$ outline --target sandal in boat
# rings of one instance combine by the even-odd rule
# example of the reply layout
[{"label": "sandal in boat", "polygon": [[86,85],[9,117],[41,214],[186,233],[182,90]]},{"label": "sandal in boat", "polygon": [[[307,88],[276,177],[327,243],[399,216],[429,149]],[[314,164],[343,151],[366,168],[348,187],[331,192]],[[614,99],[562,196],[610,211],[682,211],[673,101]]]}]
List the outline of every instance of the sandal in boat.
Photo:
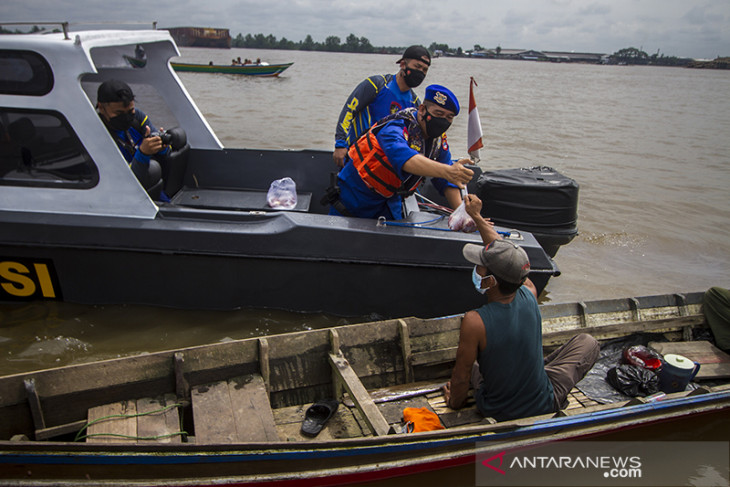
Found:
[{"label": "sandal in boat", "polygon": [[306,411],[304,420],[301,427],[301,432],[306,435],[311,436],[317,436],[325,424],[335,413],[339,405],[339,401],[335,400],[324,400],[313,403]]}]

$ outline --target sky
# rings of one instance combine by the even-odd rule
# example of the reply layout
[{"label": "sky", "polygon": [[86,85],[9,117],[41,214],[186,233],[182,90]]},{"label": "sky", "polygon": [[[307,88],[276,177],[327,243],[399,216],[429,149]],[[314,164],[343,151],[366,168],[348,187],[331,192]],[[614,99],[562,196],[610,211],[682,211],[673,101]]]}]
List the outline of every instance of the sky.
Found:
[{"label": "sky", "polygon": [[[0,4],[0,22],[17,21],[46,21],[97,22],[102,19],[118,22],[158,22],[158,27],[197,26],[229,28],[232,36],[261,33],[300,42],[309,34],[320,43],[333,34],[344,42],[349,34],[367,38],[373,46],[407,46],[413,44],[429,45],[433,42],[470,50],[476,45],[491,48],[586,52],[610,54],[627,47],[636,47],[650,54],[710,59],[720,56],[730,56],[730,0],[382,0],[124,0],[3,0]],[[126,13],[119,6],[124,4]]]}]

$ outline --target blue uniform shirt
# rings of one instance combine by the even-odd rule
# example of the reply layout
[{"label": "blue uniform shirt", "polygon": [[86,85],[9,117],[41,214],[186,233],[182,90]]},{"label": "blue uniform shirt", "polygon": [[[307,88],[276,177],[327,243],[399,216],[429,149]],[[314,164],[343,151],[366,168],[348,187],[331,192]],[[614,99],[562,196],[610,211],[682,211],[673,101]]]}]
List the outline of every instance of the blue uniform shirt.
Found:
[{"label": "blue uniform shirt", "polygon": [[[353,163],[348,157],[345,165],[338,175],[338,185],[340,189],[340,200],[354,216],[365,218],[377,218],[382,215],[388,219],[402,219],[402,198],[397,194],[387,199],[378,194],[367,186],[359,175]],[[411,175],[402,168],[406,162],[419,152],[410,147],[404,135],[406,125],[403,120],[393,120],[385,124],[376,135],[378,142],[401,180],[404,181]],[[436,161],[449,165],[453,164],[450,152],[444,138],[443,147]],[[447,186],[457,187],[443,179],[432,177],[432,182],[441,194]],[[340,214],[331,207],[330,214]]]},{"label": "blue uniform shirt", "polygon": [[346,148],[350,146],[376,122],[385,117],[406,108],[419,106],[420,100],[413,90],[401,91],[398,85],[396,76],[389,74],[368,77],[358,85],[348,98],[339,116],[335,136],[335,148]]}]

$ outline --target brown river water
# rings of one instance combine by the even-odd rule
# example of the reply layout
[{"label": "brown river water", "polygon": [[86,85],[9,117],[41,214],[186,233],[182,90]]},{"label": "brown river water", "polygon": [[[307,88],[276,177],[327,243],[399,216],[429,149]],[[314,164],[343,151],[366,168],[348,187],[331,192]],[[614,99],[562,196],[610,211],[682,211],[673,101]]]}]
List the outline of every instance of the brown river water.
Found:
[{"label": "brown river water", "polygon": [[[646,67],[578,65],[452,58],[437,58],[423,85],[415,90],[422,96],[427,84],[438,83],[451,88],[467,107],[470,76],[477,80],[476,99],[485,136],[481,164],[485,170],[545,165],[580,183],[579,235],[554,257],[563,275],[550,280],[541,302],[566,302],[705,290],[714,285],[730,286],[730,73],[723,71]],[[320,314],[308,315],[271,310],[185,311],[128,305],[91,306],[57,303],[0,304],[0,375],[56,366],[259,335],[322,327],[376,317],[342,318]],[[279,78],[267,79],[179,72],[179,76],[225,147],[331,150],[335,123],[343,102],[354,86],[368,75],[395,72],[397,56],[286,51],[182,49],[182,61],[225,63],[236,57],[296,63]],[[454,157],[466,156],[466,108],[447,133]]]}]

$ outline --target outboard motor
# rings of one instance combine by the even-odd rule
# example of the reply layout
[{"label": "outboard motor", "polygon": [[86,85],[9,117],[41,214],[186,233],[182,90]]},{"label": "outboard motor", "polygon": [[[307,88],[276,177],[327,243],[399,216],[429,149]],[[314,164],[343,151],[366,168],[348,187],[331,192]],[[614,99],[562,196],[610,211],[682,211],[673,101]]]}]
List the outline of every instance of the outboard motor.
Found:
[{"label": "outboard motor", "polygon": [[579,186],[575,181],[546,166],[539,166],[531,168],[511,169],[483,172],[479,177],[476,184],[476,193],[483,203],[482,214],[498,225],[526,231],[532,233],[549,256],[554,257],[560,246],[569,243],[577,234],[577,211]]}]

